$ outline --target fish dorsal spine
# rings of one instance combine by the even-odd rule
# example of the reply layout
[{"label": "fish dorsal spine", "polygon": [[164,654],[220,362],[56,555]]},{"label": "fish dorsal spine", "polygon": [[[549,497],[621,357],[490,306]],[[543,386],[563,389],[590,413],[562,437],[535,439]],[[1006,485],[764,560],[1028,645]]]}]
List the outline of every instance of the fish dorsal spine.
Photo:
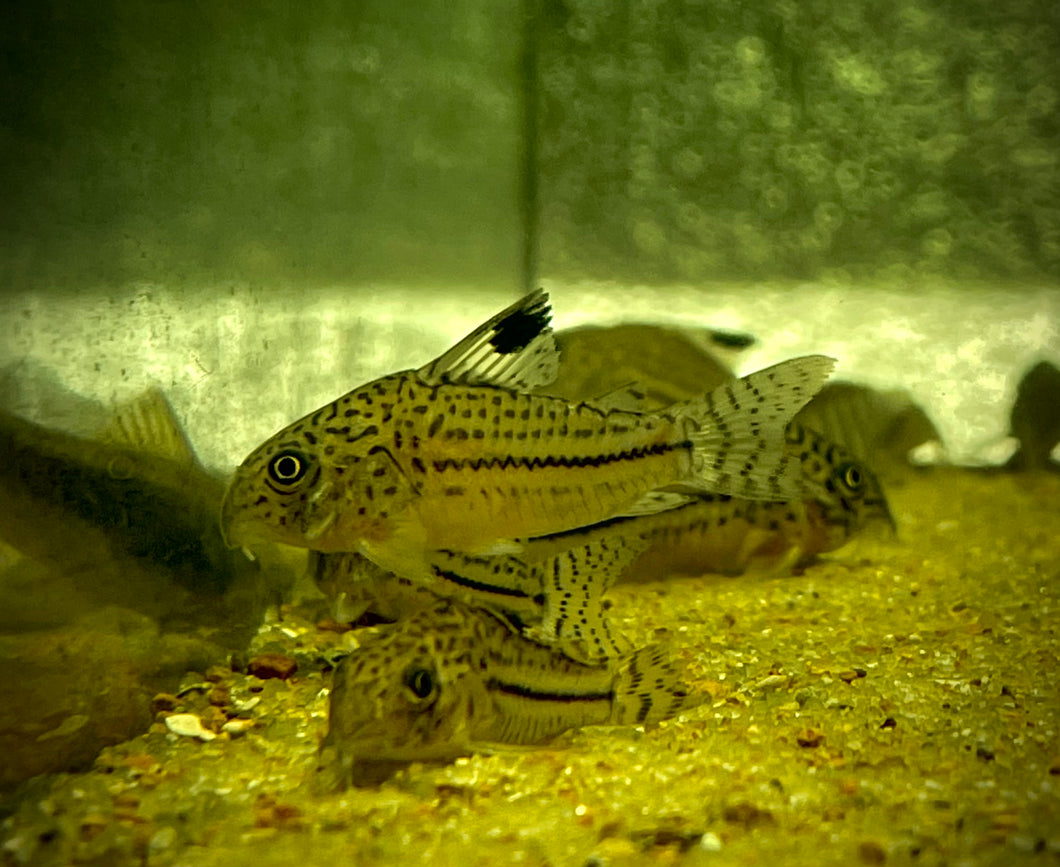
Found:
[{"label": "fish dorsal spine", "polygon": [[548,386],[558,375],[559,354],[550,325],[551,311],[547,292],[539,289],[528,294],[478,327],[450,349],[416,372],[420,379],[427,384],[487,385],[523,391]]}]

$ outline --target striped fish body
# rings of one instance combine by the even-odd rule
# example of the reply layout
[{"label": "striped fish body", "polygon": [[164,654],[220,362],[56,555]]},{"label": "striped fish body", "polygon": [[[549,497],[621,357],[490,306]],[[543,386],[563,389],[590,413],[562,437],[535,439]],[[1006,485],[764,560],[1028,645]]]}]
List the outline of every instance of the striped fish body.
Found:
[{"label": "striped fish body", "polygon": [[805,499],[773,502],[748,500],[722,495],[700,495],[653,514],[617,518],[598,526],[632,538],[628,543],[642,551],[617,578],[622,581],[651,581],[670,575],[740,575],[753,568],[781,572],[806,565],[819,554],[835,551],[866,527],[887,527],[893,532],[895,526],[883,488],[873,472],[841,446],[834,444],[813,430],[792,421],[785,429],[786,447],[799,464],[810,488],[823,493]]},{"label": "striped fish body", "polygon": [[428,580],[427,553],[443,548],[476,554],[518,549],[518,540],[595,523],[632,506],[646,490],[676,484],[767,499],[800,489],[802,476],[783,452],[783,425],[823,383],[832,361],[819,357],[800,358],[721,386],[716,392],[657,413],[628,412],[528,392],[554,375],[555,356],[542,293],[534,293],[485,324],[427,367],[388,376],[355,390],[280,431],[251,454],[238,470],[225,498],[221,521],[230,544],[247,546],[259,540],[277,541],[324,552],[359,552],[397,574]]},{"label": "striped fish body", "polygon": [[356,622],[365,616],[394,621],[405,619],[447,597],[472,607],[489,610],[525,636],[553,646],[575,661],[600,660],[619,655],[625,647],[612,636],[600,599],[649,542],[632,534],[621,535],[605,529],[563,534],[561,543],[554,542],[554,536],[531,541],[521,554],[474,556],[447,550],[432,552],[428,561],[432,581],[424,583],[393,574],[358,553],[311,554],[311,571],[318,586],[332,601],[334,613],[339,621]]},{"label": "striped fish body", "polygon": [[397,621],[435,603],[436,594],[495,612],[528,634],[564,649],[573,659],[599,658],[619,653],[621,648],[612,638],[600,600],[609,587],[619,581],[650,581],[676,574],[741,574],[752,568],[779,572],[804,565],[820,553],[836,550],[862,529],[874,525],[894,527],[883,489],[872,472],[843,449],[813,431],[792,422],[786,429],[786,444],[808,480],[825,495],[815,499],[774,502],[752,501],[720,495],[687,496],[657,493],[641,499],[642,513],[612,518],[594,525],[529,539],[518,554],[474,556],[450,550],[431,551],[427,561],[429,581],[420,582],[397,576],[358,554],[316,555],[314,573],[319,586],[334,601],[337,617],[353,621],[366,612]]},{"label": "striped fish body", "polygon": [[[354,551],[361,540],[384,540],[403,523],[412,523],[424,547],[474,550],[499,540],[541,535],[601,519],[633,503],[646,489],[687,478],[693,473],[689,424],[667,415],[601,411],[588,404],[571,405],[562,400],[487,387],[426,386],[413,371],[392,376],[343,397],[322,414],[317,413],[294,426],[283,447],[315,445],[327,460],[315,461],[316,490],[328,489],[313,502],[312,517],[329,525],[317,532],[312,521],[301,525],[315,551]],[[340,426],[327,423],[332,413],[344,420]],[[271,449],[257,458],[269,463]],[[369,393],[372,406],[363,408]]]},{"label": "striped fish body", "polygon": [[783,571],[805,565],[818,554],[838,547],[846,541],[846,534],[824,522],[821,508],[813,502],[776,503],[748,501],[725,497],[702,497],[669,511],[638,531],[645,544],[643,553],[633,560],[618,580],[625,582],[654,581],[666,576],[714,574],[732,576],[741,575],[751,570]]},{"label": "striped fish body", "polygon": [[660,647],[649,647],[603,664],[589,665],[573,661],[552,648],[524,639],[490,613],[449,601],[423,611],[369,639],[336,667],[330,700],[328,733],[322,745],[322,761],[339,784],[357,779],[362,768],[380,761],[447,760],[473,751],[479,744],[541,744],[569,729],[585,725],[646,724],[671,717],[700,700],[685,687],[679,666]]}]

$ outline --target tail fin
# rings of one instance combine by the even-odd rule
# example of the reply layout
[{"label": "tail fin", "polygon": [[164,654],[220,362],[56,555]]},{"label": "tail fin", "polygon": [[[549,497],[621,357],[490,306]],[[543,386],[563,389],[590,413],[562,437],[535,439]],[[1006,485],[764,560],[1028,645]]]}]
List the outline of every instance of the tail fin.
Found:
[{"label": "tail fin", "polygon": [[777,501],[802,498],[811,488],[814,495],[828,495],[804,478],[798,456],[785,449],[785,425],[824,384],[834,365],[834,359],[817,355],[793,359],[727,383],[705,396],[688,402],[678,409],[678,419],[685,421],[689,438],[693,444],[693,489],[753,499]]},{"label": "tail fin", "polygon": [[684,681],[683,668],[662,645],[651,645],[633,652],[620,661],[614,684],[611,724],[639,724],[652,723],[670,718],[685,710],[700,705],[708,696],[692,692]]}]

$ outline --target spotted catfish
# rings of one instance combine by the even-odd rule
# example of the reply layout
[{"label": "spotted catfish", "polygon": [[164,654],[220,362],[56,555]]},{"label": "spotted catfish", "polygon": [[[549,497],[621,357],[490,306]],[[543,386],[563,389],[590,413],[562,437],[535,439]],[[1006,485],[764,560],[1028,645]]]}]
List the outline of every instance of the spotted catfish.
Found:
[{"label": "spotted catfish", "polygon": [[391,572],[429,582],[428,552],[443,549],[478,554],[519,551],[522,539],[591,524],[628,510],[647,491],[669,485],[766,500],[802,495],[806,486],[799,466],[783,448],[784,425],[824,383],[834,362],[820,355],[795,359],[722,385],[714,392],[657,412],[641,413],[529,393],[553,380],[558,364],[547,295],[539,289],[498,314],[438,358],[420,369],[391,374],[352,391],[283,429],[259,447],[239,467],[226,495],[221,522],[229,544],[250,547],[258,540],[271,540],[324,552],[359,552]]},{"label": "spotted catfish", "polygon": [[333,602],[335,613],[342,621],[357,621],[365,614],[385,620],[401,620],[448,597],[474,607],[488,609],[526,636],[556,647],[572,659],[584,661],[605,659],[620,654],[625,647],[613,637],[600,600],[606,591],[650,544],[646,538],[590,528],[529,541],[521,553],[478,556],[445,550],[432,552],[428,564],[433,580],[426,584],[395,575],[357,553],[323,554],[315,551],[311,557],[311,571],[319,587]]},{"label": "spotted catfish", "polygon": [[496,744],[525,745],[543,743],[572,728],[588,725],[643,725],[670,718],[700,703],[704,697],[687,688],[681,667],[662,646],[654,645],[599,664],[576,663],[555,649],[524,638],[491,613],[449,600],[426,609],[370,638],[336,667],[330,700],[329,728],[320,753],[324,787],[373,781],[381,766],[418,760],[447,760]]},{"label": "spotted catfish", "polygon": [[803,565],[820,553],[838,549],[866,526],[894,527],[883,490],[873,473],[844,450],[794,422],[787,426],[787,446],[798,456],[805,475],[830,497],[786,502],[751,501],[720,495],[687,496],[660,492],[642,498],[638,514],[612,518],[592,526],[530,539],[518,555],[472,556],[451,551],[432,552],[429,564],[434,580],[427,586],[393,575],[358,554],[315,554],[312,570],[318,585],[333,602],[337,617],[352,621],[366,614],[397,621],[433,604],[439,594],[497,612],[528,634],[561,647],[572,658],[599,658],[620,652],[605,618],[601,597],[616,581],[654,581],[676,574],[740,574],[752,567],[776,572]]}]

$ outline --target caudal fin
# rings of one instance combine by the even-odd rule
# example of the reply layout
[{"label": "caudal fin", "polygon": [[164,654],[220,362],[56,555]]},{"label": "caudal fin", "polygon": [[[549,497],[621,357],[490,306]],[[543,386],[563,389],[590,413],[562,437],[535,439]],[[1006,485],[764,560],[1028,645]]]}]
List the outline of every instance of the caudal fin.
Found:
[{"label": "caudal fin", "polygon": [[703,702],[707,695],[692,692],[684,680],[683,668],[662,645],[650,645],[628,655],[620,661],[614,684],[611,723],[624,725],[654,723],[674,716]]},{"label": "caudal fin", "polygon": [[704,397],[690,401],[678,409],[678,418],[685,422],[689,438],[693,444],[693,478],[688,481],[691,488],[750,499],[778,501],[801,498],[808,494],[823,495],[803,474],[798,455],[785,448],[785,425],[825,383],[834,365],[834,359],[814,354],[790,360],[724,384]]}]

